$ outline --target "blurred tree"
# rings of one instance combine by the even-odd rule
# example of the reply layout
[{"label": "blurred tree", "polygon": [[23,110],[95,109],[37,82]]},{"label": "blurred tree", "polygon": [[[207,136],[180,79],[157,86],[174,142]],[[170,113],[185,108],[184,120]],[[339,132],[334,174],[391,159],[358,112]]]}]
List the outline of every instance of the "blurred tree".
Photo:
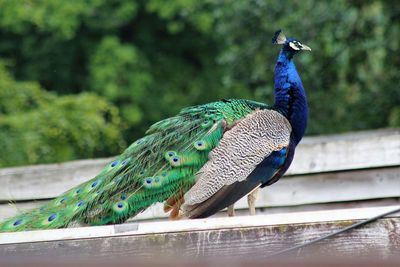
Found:
[{"label": "blurred tree", "polygon": [[81,158],[110,155],[109,153],[118,153],[124,145],[121,135],[120,120],[117,109],[110,103],[92,94],[85,93],[74,96],[59,96],[45,91],[35,82],[16,82],[6,70],[3,64],[0,64],[0,151],[0,166],[11,166],[15,165],[63,161]]},{"label": "blurred tree", "polygon": [[139,101],[144,98],[144,92],[152,81],[152,77],[145,58],[139,52],[134,46],[130,45],[121,44],[117,37],[113,36],[106,36],[99,44],[89,62],[90,82],[93,90],[109,99],[118,105],[124,117],[130,125],[137,126],[141,119],[142,114],[138,105]]},{"label": "blurred tree", "polygon": [[271,99],[274,62],[278,48],[271,47],[270,38],[275,30],[281,28],[290,36],[296,37],[308,44],[313,50],[310,54],[298,57],[296,62],[309,97],[311,118],[308,133],[315,134],[339,132],[388,126],[390,118],[396,116],[395,110],[400,104],[400,91],[398,90],[400,58],[393,55],[399,49],[400,29],[400,9],[393,7],[390,1],[346,1],[342,0],[332,1],[230,1],[221,1],[214,10],[217,14],[216,33],[226,44],[226,48],[220,55],[219,62],[228,67],[223,77],[225,86],[239,86],[251,91],[257,99]]},{"label": "blurred tree", "polygon": [[[400,7],[389,0],[351,1],[339,0],[335,1],[209,0],[108,0],[66,1],[0,0],[0,57],[8,61],[11,76],[2,68],[3,77],[10,77],[0,82],[0,88],[18,88],[18,94],[0,92],[1,135],[13,135],[8,142],[4,141],[2,146],[8,146],[9,158],[2,165],[12,165],[111,155],[120,151],[122,142],[120,135],[127,143],[140,136],[151,123],[174,114],[183,107],[224,98],[246,98],[273,103],[273,69],[279,47],[271,46],[271,37],[274,31],[280,28],[290,36],[297,37],[313,48],[312,53],[298,57],[296,61],[309,96],[310,108],[310,122],[308,134],[320,134],[400,125],[400,93],[398,89],[400,60],[398,55],[400,34]],[[54,136],[36,132],[47,128],[46,122],[69,137]],[[85,137],[77,138],[83,125],[90,125]],[[120,110],[121,122],[113,104]],[[18,150],[10,150],[19,143]]]}]

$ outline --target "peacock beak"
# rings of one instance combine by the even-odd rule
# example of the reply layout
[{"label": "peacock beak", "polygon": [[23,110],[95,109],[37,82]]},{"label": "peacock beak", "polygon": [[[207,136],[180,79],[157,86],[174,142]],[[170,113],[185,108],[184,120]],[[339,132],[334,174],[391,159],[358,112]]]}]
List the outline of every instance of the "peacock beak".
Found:
[{"label": "peacock beak", "polygon": [[302,48],[301,46],[301,50],[310,51],[311,51],[311,48],[303,44],[301,44]]}]

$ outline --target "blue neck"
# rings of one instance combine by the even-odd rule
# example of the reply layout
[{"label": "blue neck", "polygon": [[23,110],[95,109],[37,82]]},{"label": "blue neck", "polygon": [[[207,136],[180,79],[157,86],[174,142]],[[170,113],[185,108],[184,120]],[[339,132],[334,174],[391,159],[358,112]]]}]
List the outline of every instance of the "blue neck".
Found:
[{"label": "blue neck", "polygon": [[296,144],[302,139],[307,125],[308,111],[307,101],[305,91],[292,59],[293,56],[282,50],[279,55],[275,69],[275,103],[274,108],[283,114],[290,122],[293,130],[293,137]]}]

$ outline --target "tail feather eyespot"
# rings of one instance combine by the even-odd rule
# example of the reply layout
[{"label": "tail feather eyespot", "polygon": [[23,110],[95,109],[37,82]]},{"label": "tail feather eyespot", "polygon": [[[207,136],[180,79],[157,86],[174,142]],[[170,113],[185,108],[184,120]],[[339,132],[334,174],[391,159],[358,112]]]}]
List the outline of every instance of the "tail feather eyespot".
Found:
[{"label": "tail feather eyespot", "polygon": [[178,154],[174,151],[167,151],[165,154],[165,158],[168,160],[173,157],[177,155]]},{"label": "tail feather eyespot", "polygon": [[195,141],[193,145],[194,145],[195,149],[199,150],[200,151],[207,150],[209,148],[209,144],[204,140],[198,140],[196,141]]},{"label": "tail feather eyespot", "polygon": [[201,127],[204,129],[210,128],[213,124],[213,120],[205,120],[205,121],[201,123]]},{"label": "tail feather eyespot", "polygon": [[124,212],[128,210],[128,203],[125,201],[120,201],[116,203],[113,205],[113,209],[115,213],[116,212],[119,213]]},{"label": "tail feather eyespot", "polygon": [[57,214],[54,213],[52,214],[49,216],[48,215],[47,222],[52,222],[57,218]]},{"label": "tail feather eyespot", "polygon": [[23,219],[16,219],[18,220],[14,221],[13,226],[18,226],[22,224],[23,223]]}]

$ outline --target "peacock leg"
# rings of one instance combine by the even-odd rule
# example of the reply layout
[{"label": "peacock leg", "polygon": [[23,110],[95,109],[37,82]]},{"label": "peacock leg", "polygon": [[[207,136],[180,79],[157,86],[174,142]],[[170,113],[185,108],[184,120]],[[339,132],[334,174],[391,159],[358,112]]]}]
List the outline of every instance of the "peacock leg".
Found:
[{"label": "peacock leg", "polygon": [[229,206],[228,207],[228,216],[231,217],[235,216],[234,204],[233,204]]},{"label": "peacock leg", "polygon": [[259,190],[259,188],[256,188],[247,196],[248,204],[250,215],[256,215],[256,209],[255,204],[258,196]]}]

